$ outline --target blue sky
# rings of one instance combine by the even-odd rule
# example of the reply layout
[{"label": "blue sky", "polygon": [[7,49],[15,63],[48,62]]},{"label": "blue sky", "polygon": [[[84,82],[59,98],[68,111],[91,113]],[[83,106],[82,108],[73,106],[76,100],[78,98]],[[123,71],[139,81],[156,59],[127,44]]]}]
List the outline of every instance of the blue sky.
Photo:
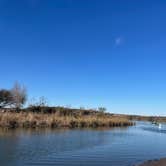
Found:
[{"label": "blue sky", "polygon": [[82,106],[94,108],[100,106],[106,106],[110,112],[152,115],[166,115],[166,14],[166,0],[153,0],[149,1],[143,0],[61,0],[0,0],[0,88],[10,88],[16,80],[28,87],[29,98],[44,96],[49,100],[50,104],[61,105],[70,105],[74,107]]}]

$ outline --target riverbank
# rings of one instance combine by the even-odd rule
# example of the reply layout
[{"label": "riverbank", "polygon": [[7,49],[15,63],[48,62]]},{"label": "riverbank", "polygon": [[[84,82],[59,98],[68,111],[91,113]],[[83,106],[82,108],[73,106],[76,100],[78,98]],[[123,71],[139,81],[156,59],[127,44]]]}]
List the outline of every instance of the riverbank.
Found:
[{"label": "riverbank", "polygon": [[156,160],[148,161],[138,166],[166,166],[166,158],[164,159]]},{"label": "riverbank", "polygon": [[27,112],[23,111],[25,112],[1,112],[0,115],[0,127],[3,128],[20,128],[18,127],[25,128],[38,128],[36,127],[43,128],[85,128],[92,127],[90,128],[105,127],[122,127],[134,125],[134,123],[126,118],[125,117],[113,116],[103,113],[98,113],[90,112],[90,114],[87,110],[86,113],[81,111],[76,114],[77,111],[64,113],[65,112],[44,113],[38,112],[40,113],[32,112]]}]

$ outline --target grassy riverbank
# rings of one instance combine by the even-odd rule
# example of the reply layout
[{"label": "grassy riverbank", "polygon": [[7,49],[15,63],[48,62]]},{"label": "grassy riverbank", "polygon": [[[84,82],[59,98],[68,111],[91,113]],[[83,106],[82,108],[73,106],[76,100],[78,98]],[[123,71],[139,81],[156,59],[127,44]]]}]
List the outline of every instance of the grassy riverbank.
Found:
[{"label": "grassy riverbank", "polygon": [[137,121],[144,121],[155,122],[162,123],[166,123],[166,117],[162,116],[148,116],[134,115],[123,115],[121,116],[126,116],[127,119]]},{"label": "grassy riverbank", "polygon": [[[66,109],[48,108],[48,107],[44,109],[40,109],[43,111],[37,111],[32,109],[24,110],[17,112],[8,111],[2,112],[0,114],[0,127],[3,128],[17,128],[21,127],[26,128],[34,128],[39,127],[48,128],[46,127],[53,128],[85,128],[89,127],[93,128],[102,127],[108,127],[129,126],[135,124],[127,119],[127,118],[119,116],[112,116],[111,114],[99,112],[91,110],[86,110]],[[48,112],[45,111],[47,110]]]}]

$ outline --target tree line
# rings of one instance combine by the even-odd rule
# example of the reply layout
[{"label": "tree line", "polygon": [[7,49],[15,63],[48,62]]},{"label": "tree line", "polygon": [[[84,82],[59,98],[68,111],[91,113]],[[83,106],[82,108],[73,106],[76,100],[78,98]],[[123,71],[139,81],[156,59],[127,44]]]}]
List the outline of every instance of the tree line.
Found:
[{"label": "tree line", "polygon": [[[18,111],[22,109],[27,100],[27,91],[25,87],[26,86],[21,85],[20,83],[16,82],[11,89],[0,89],[0,109],[4,109],[6,108],[13,109]],[[69,112],[71,112],[71,110],[81,110],[83,111],[87,110],[91,110],[99,112],[101,115],[105,113],[106,112],[106,108],[104,107],[99,107],[96,109],[86,109],[82,107],[79,108],[81,109],[73,109],[69,107],[65,107],[61,106],[53,107],[49,106],[47,100],[44,98],[46,97],[40,97],[39,100],[37,100],[33,99],[28,105],[28,106],[25,110],[32,112],[51,112],[55,112],[60,109],[62,113],[65,110],[70,110]]]}]

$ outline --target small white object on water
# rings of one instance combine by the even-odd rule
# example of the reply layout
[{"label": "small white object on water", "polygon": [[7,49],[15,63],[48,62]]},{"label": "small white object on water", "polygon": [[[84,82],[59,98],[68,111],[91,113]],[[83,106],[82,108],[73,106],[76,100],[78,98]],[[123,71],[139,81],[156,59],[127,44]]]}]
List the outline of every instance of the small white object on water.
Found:
[{"label": "small white object on water", "polygon": [[159,123],[159,129],[163,128],[162,127],[161,123],[160,125]]}]

